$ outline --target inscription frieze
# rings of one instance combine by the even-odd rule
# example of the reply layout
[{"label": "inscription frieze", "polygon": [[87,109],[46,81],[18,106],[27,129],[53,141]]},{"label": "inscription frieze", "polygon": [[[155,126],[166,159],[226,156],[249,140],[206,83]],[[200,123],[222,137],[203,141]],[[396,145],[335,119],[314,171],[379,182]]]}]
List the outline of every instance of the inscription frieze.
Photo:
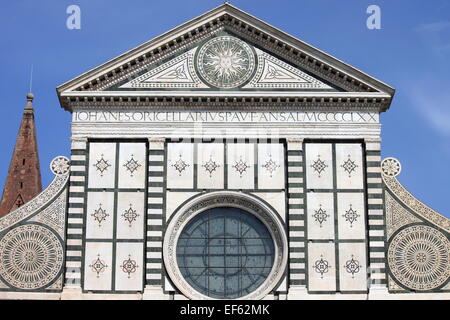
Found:
[{"label": "inscription frieze", "polygon": [[199,111],[195,112],[183,111],[88,111],[77,111],[73,113],[73,122],[99,122],[114,123],[118,122],[153,123],[189,123],[193,122],[216,123],[322,123],[379,123],[379,114],[372,112],[318,112],[314,111],[308,112],[292,111],[271,112],[243,111]]}]

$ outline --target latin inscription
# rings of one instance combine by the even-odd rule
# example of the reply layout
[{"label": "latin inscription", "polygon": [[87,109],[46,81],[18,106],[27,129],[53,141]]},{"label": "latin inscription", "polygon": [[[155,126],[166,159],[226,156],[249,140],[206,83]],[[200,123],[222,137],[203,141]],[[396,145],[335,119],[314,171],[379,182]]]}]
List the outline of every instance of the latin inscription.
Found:
[{"label": "latin inscription", "polygon": [[218,112],[208,111],[191,112],[187,111],[159,112],[157,111],[75,111],[73,114],[73,122],[141,122],[184,123],[198,122],[211,123],[225,123],[229,122],[238,123],[379,123],[379,114],[372,112],[268,112],[253,112],[231,111],[222,111]]}]

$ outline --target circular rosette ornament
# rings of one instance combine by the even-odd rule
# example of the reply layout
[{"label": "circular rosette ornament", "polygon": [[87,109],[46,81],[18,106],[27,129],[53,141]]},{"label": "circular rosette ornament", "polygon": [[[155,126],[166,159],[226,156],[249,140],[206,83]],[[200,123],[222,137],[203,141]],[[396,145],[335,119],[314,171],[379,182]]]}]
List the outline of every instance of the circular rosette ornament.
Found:
[{"label": "circular rosette ornament", "polygon": [[0,241],[0,276],[11,286],[19,289],[28,290],[33,290],[42,288],[47,286],[53,282],[61,271],[64,256],[62,244],[58,237],[49,229],[40,225],[30,224],[26,224],[15,228],[8,232]]},{"label": "circular rosette ornament", "polygon": [[391,157],[387,158],[385,158],[382,162],[381,167],[383,175],[387,176],[388,177],[395,177],[399,175],[401,171],[401,166],[400,162],[396,159]]},{"label": "circular rosette ornament", "polygon": [[441,232],[431,227],[423,225],[415,225],[406,228],[397,233],[390,242],[388,250],[388,260],[391,273],[399,283],[408,288],[414,290],[432,290],[438,288],[448,281],[450,274],[450,244],[446,236]]},{"label": "circular rosette ornament", "polygon": [[229,36],[220,36],[212,39],[205,43],[198,51],[196,62],[198,72],[205,81],[212,86],[219,88],[233,88],[241,86],[250,79],[254,72],[256,63],[255,54],[250,46],[241,40],[237,38]]},{"label": "circular rosette ornament", "polygon": [[63,156],[58,156],[51,161],[50,168],[52,172],[56,175],[64,175],[68,173],[70,169],[70,163],[69,159]]}]

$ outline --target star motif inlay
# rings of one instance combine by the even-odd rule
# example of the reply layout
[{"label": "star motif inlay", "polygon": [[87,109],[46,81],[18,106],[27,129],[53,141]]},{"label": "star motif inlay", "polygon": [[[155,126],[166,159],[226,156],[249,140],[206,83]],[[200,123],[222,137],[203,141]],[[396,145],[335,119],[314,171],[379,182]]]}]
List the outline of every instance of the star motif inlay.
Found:
[{"label": "star motif inlay", "polygon": [[97,168],[95,169],[100,172],[100,176],[103,176],[103,173],[108,170],[109,167],[111,167],[111,163],[110,165],[107,159],[106,161],[103,154],[101,154],[101,158],[94,164],[92,165]]},{"label": "star motif inlay", "polygon": [[173,167],[179,172],[179,176],[181,176],[182,172],[188,167],[191,166],[185,162],[182,158],[182,156],[180,153],[179,158],[172,166]]},{"label": "star motif inlay", "polygon": [[345,211],[345,213],[346,214],[342,215],[345,219],[346,221],[350,222],[350,227],[353,227],[353,223],[357,221],[357,218],[361,215],[357,214],[357,211],[353,209],[351,203],[350,206],[349,210]]},{"label": "star motif inlay", "polygon": [[90,215],[93,217],[94,217],[94,221],[97,221],[100,227],[102,222],[106,220],[106,216],[107,217],[110,215],[100,206],[102,206],[101,202],[98,209],[94,210],[94,213]]},{"label": "star motif inlay", "polygon": [[350,154],[349,156],[348,154],[348,158],[341,166],[348,174],[349,177],[351,177],[351,173],[355,171],[355,169],[359,166],[355,164],[355,161],[353,161],[352,162]]},{"label": "star motif inlay", "polygon": [[132,222],[136,220],[139,215],[138,213],[137,215],[137,211],[132,208],[132,204],[130,204],[130,208],[126,210],[125,211],[121,216],[124,217],[125,221],[127,221],[128,222],[130,227],[132,226]]},{"label": "star motif inlay", "polygon": [[134,158],[134,155],[131,155],[131,158],[123,165],[126,169],[126,170],[130,172],[131,177],[132,177],[134,172],[138,170],[139,167],[141,167],[141,163],[140,165]]},{"label": "star motif inlay", "polygon": [[122,269],[123,272],[128,274],[128,279],[132,273],[135,273],[138,266],[136,261],[131,259],[131,256],[129,255],[127,260],[125,260],[123,261],[121,266],[119,267],[122,268]]},{"label": "star motif inlay", "polygon": [[239,161],[235,161],[235,165],[232,167],[238,172],[239,172],[241,178],[242,176],[242,175],[249,167],[246,162],[243,161],[242,158],[242,156]]},{"label": "star motif inlay", "polygon": [[320,155],[319,154],[317,160],[315,160],[311,166],[314,170],[314,171],[318,173],[319,178],[321,177],[321,173],[324,172],[326,167],[328,167],[328,166],[324,161],[320,159]]},{"label": "star motif inlay", "polygon": [[212,173],[217,170],[216,169],[220,167],[220,165],[215,162],[212,158],[212,156],[210,156],[210,159],[202,165],[209,174],[210,177],[212,177]]},{"label": "star motif inlay", "polygon": [[269,160],[267,160],[265,164],[261,166],[264,168],[269,172],[270,176],[271,177],[272,177],[274,172],[280,167],[274,160],[273,162],[272,155],[269,155]]}]

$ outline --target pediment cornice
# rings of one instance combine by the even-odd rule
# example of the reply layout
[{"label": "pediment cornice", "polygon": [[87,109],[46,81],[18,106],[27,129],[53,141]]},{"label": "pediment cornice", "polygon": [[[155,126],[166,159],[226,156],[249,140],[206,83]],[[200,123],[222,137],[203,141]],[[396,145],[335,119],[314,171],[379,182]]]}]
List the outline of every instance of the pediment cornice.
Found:
[{"label": "pediment cornice", "polygon": [[[370,101],[375,95],[384,99],[380,111],[385,111],[389,106],[394,93],[394,89],[378,80],[333,57],[226,3],[198,17],[103,64],[58,87],[57,90],[61,104],[66,109],[71,110],[71,103],[75,100],[104,100],[109,96],[116,100],[117,96],[114,91],[105,92],[106,89],[127,79],[131,76],[139,73],[177,53],[185,51],[196,43],[225,30],[233,33],[263,48],[290,63],[326,81],[347,93],[359,93]],[[159,99],[168,93],[159,94],[155,92],[134,91],[131,95],[143,98],[153,97]],[[248,94],[233,90],[225,92],[228,99],[248,98]],[[117,94],[126,99],[131,93],[127,91]],[[278,92],[278,97],[290,99],[288,95]],[[334,94],[328,93],[323,98],[334,99]],[[189,96],[197,97],[195,93],[189,92],[185,98],[189,100]],[[261,96],[260,92],[252,92],[253,97],[257,98]],[[213,92],[200,94],[207,99]],[[302,100],[301,94],[297,94],[298,99]]]}]

